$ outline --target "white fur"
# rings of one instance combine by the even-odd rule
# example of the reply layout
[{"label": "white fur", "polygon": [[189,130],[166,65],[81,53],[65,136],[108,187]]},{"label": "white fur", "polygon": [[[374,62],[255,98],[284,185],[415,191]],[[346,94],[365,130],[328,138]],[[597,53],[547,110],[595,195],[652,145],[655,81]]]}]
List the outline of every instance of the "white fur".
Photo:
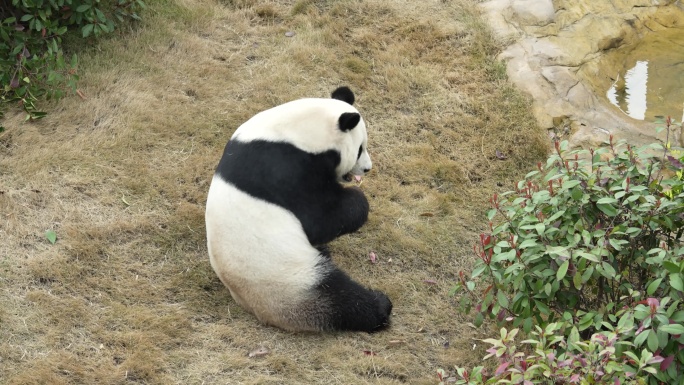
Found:
[{"label": "white fur", "polygon": [[[240,305],[259,314],[270,311],[277,313],[283,309],[290,309],[294,303],[287,303],[286,299],[301,301],[309,288],[317,282],[322,273],[316,264],[319,260],[319,251],[311,246],[298,219],[290,212],[276,205],[255,198],[239,190],[219,177],[214,175],[209,191],[206,207],[206,223],[208,248],[211,265],[221,280],[230,290],[232,295]],[[263,292],[271,292],[273,296],[265,296]],[[271,323],[266,315],[262,321]]]},{"label": "white fur", "polygon": [[[338,127],[338,119],[343,113],[348,112],[358,113],[358,110],[348,103],[335,99],[308,98],[292,101],[258,113],[238,128],[232,138],[240,141],[247,142],[258,139],[276,142],[280,141],[290,143],[303,150],[310,153],[319,153],[332,149],[340,151],[341,155],[341,162],[336,171],[339,178],[350,172],[355,175],[363,175],[365,170],[370,170],[373,164],[367,151],[367,135],[365,122],[362,117],[355,128],[348,132],[342,132]],[[358,148],[362,143],[364,150],[357,163]]]}]

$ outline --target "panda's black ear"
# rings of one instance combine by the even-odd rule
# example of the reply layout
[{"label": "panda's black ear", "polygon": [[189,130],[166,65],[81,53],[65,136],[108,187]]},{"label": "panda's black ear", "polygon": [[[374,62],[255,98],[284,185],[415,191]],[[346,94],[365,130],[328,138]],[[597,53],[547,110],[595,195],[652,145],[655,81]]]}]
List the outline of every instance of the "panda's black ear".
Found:
[{"label": "panda's black ear", "polygon": [[340,115],[338,121],[339,129],[346,132],[352,129],[357,126],[360,120],[360,114],[347,112]]},{"label": "panda's black ear", "polygon": [[355,97],[353,93],[348,87],[344,86],[338,88],[332,93],[331,97],[334,99],[340,100],[345,102],[351,105],[353,105],[355,101]]}]

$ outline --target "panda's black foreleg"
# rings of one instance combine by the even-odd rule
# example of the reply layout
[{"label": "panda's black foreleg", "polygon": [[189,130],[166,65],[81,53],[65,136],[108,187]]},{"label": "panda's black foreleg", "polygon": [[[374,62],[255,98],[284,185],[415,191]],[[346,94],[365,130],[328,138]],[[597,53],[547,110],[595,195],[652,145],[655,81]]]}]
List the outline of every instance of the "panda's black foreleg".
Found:
[{"label": "panda's black foreleg", "polygon": [[354,281],[342,271],[333,266],[320,283],[315,289],[319,296],[323,298],[327,305],[326,307],[329,311],[324,322],[324,328],[328,330],[377,332],[388,327],[390,323],[390,316],[392,308],[392,303],[384,293],[366,288]]},{"label": "panda's black foreleg", "polygon": [[361,188],[355,187],[348,187],[343,189],[344,193],[339,201],[335,211],[333,211],[334,221],[339,225],[338,236],[354,232],[361,228],[367,222],[369,211],[369,203]]},{"label": "panda's black foreleg", "polygon": [[303,218],[302,223],[311,244],[316,246],[326,244],[340,236],[351,233],[356,231],[364,225],[368,218],[369,208],[369,204],[363,192],[357,187],[342,188],[335,197],[327,202],[325,206],[311,211],[313,215]]}]

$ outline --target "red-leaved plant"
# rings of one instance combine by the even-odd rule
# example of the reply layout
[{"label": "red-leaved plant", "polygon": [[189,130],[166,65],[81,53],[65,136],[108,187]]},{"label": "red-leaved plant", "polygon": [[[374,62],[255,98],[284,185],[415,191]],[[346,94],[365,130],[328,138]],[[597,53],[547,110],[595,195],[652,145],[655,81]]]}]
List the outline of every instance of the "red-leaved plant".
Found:
[{"label": "red-leaved plant", "polygon": [[617,340],[624,343],[615,346],[617,357],[634,355],[644,349],[663,358],[658,372],[650,374],[649,384],[684,384],[684,180],[681,150],[669,147],[669,133],[677,124],[668,118],[665,124],[668,134],[666,145],[655,144],[641,148],[614,142],[612,136],[607,146],[597,149],[568,151],[566,142],[555,142],[555,153],[517,184],[515,190],[493,196],[490,201],[492,207],[488,214],[490,232],[480,236],[473,249],[477,259],[471,275],[459,272],[458,283],[452,292],[461,292],[461,306],[466,311],[476,310],[474,324],[479,325],[488,317],[530,333],[537,326],[544,328],[553,322],[567,322],[575,327],[562,329],[568,333],[574,329],[585,339],[598,332],[622,328]]},{"label": "red-leaved plant", "polygon": [[476,367],[469,371],[464,368],[457,367],[451,375],[444,370],[438,370],[439,384],[466,384],[471,385],[494,384],[522,384],[526,385],[539,384],[567,385],[574,384],[626,384],[639,385],[648,383],[645,376],[657,374],[657,366],[663,362],[663,358],[643,349],[637,352],[631,352],[623,357],[616,356],[617,346],[630,344],[619,341],[620,328],[613,332],[596,333],[586,341],[579,341],[576,328],[567,339],[564,328],[573,329],[568,323],[549,323],[544,329],[537,325],[529,334],[529,338],[519,342],[514,341],[520,329],[507,330],[502,327],[499,338],[486,339],[482,341],[491,344],[484,359],[496,358],[496,368],[488,372],[483,365]]}]

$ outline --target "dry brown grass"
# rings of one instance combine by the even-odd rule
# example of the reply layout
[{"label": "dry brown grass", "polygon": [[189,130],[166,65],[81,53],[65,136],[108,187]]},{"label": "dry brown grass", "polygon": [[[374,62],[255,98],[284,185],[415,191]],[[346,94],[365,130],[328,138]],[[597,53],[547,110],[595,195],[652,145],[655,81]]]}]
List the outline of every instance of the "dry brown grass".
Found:
[{"label": "dry brown grass", "polygon": [[[141,27],[81,51],[83,100],[74,96],[49,106],[47,119],[26,125],[21,114],[7,113],[4,124],[8,129],[0,138],[0,384],[213,384],[310,383],[333,384],[394,383],[435,384],[435,369],[480,363],[481,350],[472,352],[473,338],[485,335],[468,327],[447,294],[457,271],[470,265],[474,235],[485,226],[482,213],[490,193],[508,187],[544,155],[546,144],[528,112],[528,103],[506,82],[502,65],[491,60],[499,48],[474,14],[473,0],[436,1],[346,0],[337,1],[169,0],[150,1]],[[238,125],[258,111],[295,98],[326,95],[340,84],[352,86],[369,127],[370,150],[376,168],[362,182],[372,207],[369,223],[358,233],[341,238],[330,245],[337,263],[359,281],[387,292],[394,304],[393,327],[379,334],[294,334],[261,325],[234,303],[209,266],[205,243],[203,209],[210,178],[227,139]],[[271,353],[261,358],[247,358],[247,353],[262,345]],[[43,235],[48,228],[56,230],[58,242],[52,246]],[[378,255],[379,263],[368,263],[371,250]],[[494,157],[497,149],[508,157],[504,162]]]}]

